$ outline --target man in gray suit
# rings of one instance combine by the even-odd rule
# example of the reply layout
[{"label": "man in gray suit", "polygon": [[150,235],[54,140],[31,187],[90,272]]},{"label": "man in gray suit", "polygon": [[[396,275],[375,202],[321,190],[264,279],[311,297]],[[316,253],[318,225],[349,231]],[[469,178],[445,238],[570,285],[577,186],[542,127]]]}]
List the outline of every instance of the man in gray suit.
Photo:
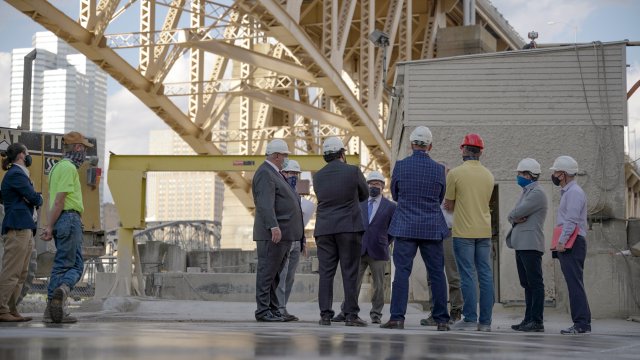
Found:
[{"label": "man in gray suit", "polygon": [[358,167],[346,164],[345,149],[341,140],[336,137],[329,137],[323,144],[324,160],[328,163],[313,176],[313,186],[318,200],[315,231],[315,235],[319,265],[319,291],[318,295],[321,319],[319,325],[331,325],[331,319],[334,315],[333,306],[333,281],[339,261],[343,278],[345,326],[366,326],[366,322],[359,318],[358,295],[357,291],[362,237],[364,228],[361,216],[360,203],[368,198],[369,190],[363,174]]},{"label": "man in gray suit", "polygon": [[525,292],[525,301],[526,307],[525,316],[521,323],[512,326],[513,330],[528,332],[543,332],[544,287],[541,260],[544,250],[545,241],[543,232],[543,228],[548,206],[546,196],[537,181],[541,172],[540,164],[536,160],[529,158],[524,158],[517,166],[517,184],[523,188],[522,194],[515,207],[509,214],[508,219],[513,226],[506,238],[507,247],[515,249],[516,262],[520,283]]},{"label": "man in gray suit", "polygon": [[276,291],[280,280],[278,274],[282,269],[286,260],[293,241],[301,241],[303,234],[303,223],[299,197],[280,172],[290,152],[286,143],[280,139],[275,139],[268,143],[266,151],[266,160],[258,169],[253,177],[252,190],[255,207],[255,218],[253,230],[253,237],[257,247],[258,263],[256,278],[256,295],[257,309],[254,314],[257,321],[264,322],[292,321],[296,317],[284,316],[278,311],[279,306]]}]

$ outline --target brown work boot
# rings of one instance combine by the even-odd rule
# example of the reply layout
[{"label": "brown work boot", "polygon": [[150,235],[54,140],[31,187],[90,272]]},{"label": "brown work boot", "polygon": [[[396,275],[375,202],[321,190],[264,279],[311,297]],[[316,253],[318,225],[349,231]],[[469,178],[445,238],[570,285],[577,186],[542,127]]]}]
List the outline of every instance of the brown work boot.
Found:
[{"label": "brown work boot", "polygon": [[61,323],[64,316],[64,309],[66,302],[68,296],[70,292],[69,285],[63,284],[54,290],[49,309],[50,315],[54,323]]},{"label": "brown work boot", "polygon": [[[50,312],[50,303],[48,302],[44,312],[42,322],[47,323],[52,323],[54,322],[51,317]],[[78,319],[68,313],[66,313],[60,323],[76,323]]]},{"label": "brown work boot", "polygon": [[10,313],[2,313],[4,314],[0,314],[0,322],[19,322],[23,321],[21,319],[14,316]]}]

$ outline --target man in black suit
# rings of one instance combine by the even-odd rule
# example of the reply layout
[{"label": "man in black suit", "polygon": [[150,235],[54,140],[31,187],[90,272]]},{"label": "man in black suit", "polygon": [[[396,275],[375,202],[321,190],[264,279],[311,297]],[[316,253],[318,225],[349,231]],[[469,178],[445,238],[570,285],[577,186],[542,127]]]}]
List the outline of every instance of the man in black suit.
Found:
[{"label": "man in black suit", "polygon": [[295,320],[289,316],[283,316],[278,310],[279,306],[276,291],[280,280],[278,274],[282,269],[293,241],[300,241],[303,236],[303,223],[299,197],[280,172],[290,152],[286,143],[280,139],[275,139],[268,143],[266,151],[267,159],[258,169],[253,177],[252,188],[253,197],[256,208],[253,232],[253,237],[256,242],[258,257],[258,264],[256,278],[256,295],[257,309],[255,313],[256,320],[269,322],[290,321]]},{"label": "man in black suit", "polygon": [[327,163],[313,178],[313,186],[318,200],[315,232],[316,244],[319,263],[319,303],[321,319],[319,325],[331,325],[331,318],[335,315],[332,309],[333,299],[333,281],[339,261],[343,278],[344,294],[344,310],[347,326],[366,326],[366,322],[358,317],[359,310],[357,293],[362,234],[364,230],[359,203],[367,199],[369,192],[364,176],[358,167],[346,164],[345,150],[341,140],[336,137],[331,137],[325,140],[323,147],[324,158]]},{"label": "man in black suit", "polygon": [[[384,305],[384,277],[387,264],[389,260],[389,246],[392,241],[392,237],[388,236],[388,229],[397,205],[383,196],[382,191],[385,185],[385,178],[379,171],[372,171],[366,178],[369,189],[369,199],[360,203],[360,208],[365,231],[362,238],[362,246],[358,279],[358,295],[365,272],[369,267],[372,277],[372,308],[370,312],[372,323],[381,324],[382,309]],[[340,314],[334,317],[331,321],[338,322],[347,320],[342,311]],[[344,301],[342,307],[344,310]]]}]

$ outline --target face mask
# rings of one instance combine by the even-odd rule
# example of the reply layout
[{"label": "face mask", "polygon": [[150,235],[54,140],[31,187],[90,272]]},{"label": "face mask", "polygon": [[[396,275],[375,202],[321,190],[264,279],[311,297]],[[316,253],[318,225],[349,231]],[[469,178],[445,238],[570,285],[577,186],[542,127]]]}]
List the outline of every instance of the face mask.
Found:
[{"label": "face mask", "polygon": [[372,187],[374,186],[370,187],[369,186],[369,191],[370,197],[374,198],[380,195],[381,191],[381,189],[377,187]]},{"label": "face mask", "polygon": [[31,155],[26,155],[24,160],[25,166],[26,167],[30,167],[32,164],[32,159]]},{"label": "face mask", "polygon": [[561,182],[560,178],[553,175],[551,175],[551,179],[554,185],[559,186],[560,186],[560,182]]},{"label": "face mask", "polygon": [[473,156],[463,156],[463,161],[474,160],[479,160],[479,157]]},{"label": "face mask", "polygon": [[74,165],[78,168],[82,165],[85,160],[86,156],[86,152],[84,151],[71,151],[66,153],[65,154],[65,158],[69,159]]},{"label": "face mask", "polygon": [[294,190],[296,190],[297,180],[297,176],[291,176],[287,178],[287,181]]},{"label": "face mask", "polygon": [[535,181],[526,178],[522,176],[517,176],[516,180],[517,180],[518,185],[522,187],[523,188],[529,185]]}]

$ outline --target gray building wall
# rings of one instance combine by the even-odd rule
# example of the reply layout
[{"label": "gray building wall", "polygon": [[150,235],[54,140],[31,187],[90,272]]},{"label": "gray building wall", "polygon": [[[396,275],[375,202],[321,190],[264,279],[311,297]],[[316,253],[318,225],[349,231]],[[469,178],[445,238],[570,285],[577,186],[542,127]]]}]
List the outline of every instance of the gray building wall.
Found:
[{"label": "gray building wall", "polygon": [[[637,258],[625,258],[610,255],[626,247],[624,155],[624,127],[627,123],[625,60],[625,44],[591,45],[574,47],[477,55],[401,64],[397,70],[396,91],[401,94],[386,134],[392,139],[393,159],[401,159],[409,153],[409,133],[418,125],[428,126],[434,134],[432,157],[453,167],[462,163],[459,147],[465,134],[472,132],[481,134],[487,147],[480,161],[494,174],[497,186],[499,207],[494,210],[499,220],[498,237],[494,249],[498,255],[498,301],[505,303],[524,301],[524,295],[518,281],[513,250],[507,249],[504,241],[509,228],[507,216],[520,195],[520,189],[515,182],[515,168],[523,157],[534,157],[543,167],[541,183],[551,203],[545,226],[545,234],[550,245],[560,190],[551,184],[549,168],[558,155],[570,155],[578,161],[580,170],[577,180],[588,196],[589,217],[594,223],[587,236],[588,252],[585,268],[585,284],[594,316],[623,316],[638,310],[634,298],[640,297],[632,282],[640,279],[640,263]],[[559,265],[547,252],[543,261],[547,299],[568,310],[566,287]]]}]

